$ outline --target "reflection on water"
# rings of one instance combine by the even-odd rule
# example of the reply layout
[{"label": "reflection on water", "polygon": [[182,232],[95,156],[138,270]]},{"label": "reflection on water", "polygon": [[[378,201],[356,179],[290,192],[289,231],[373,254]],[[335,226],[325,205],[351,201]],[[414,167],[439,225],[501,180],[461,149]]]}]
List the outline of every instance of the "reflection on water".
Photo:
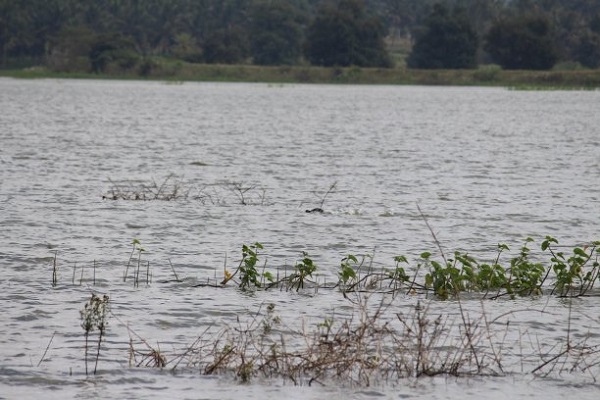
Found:
[{"label": "reflection on water", "polygon": [[[600,209],[600,115],[596,112],[600,91],[526,92],[489,88],[227,84],[168,84],[148,82],[22,80],[0,79],[0,119],[0,261],[2,268],[0,330],[0,379],[3,396],[46,397],[163,397],[198,398],[198,390],[213,398],[316,397],[326,396],[364,398],[397,395],[398,389],[357,390],[333,387],[291,389],[275,381],[265,385],[231,386],[230,379],[127,368],[128,331],[116,321],[111,322],[99,379],[83,380],[82,341],[79,312],[92,290],[110,294],[115,314],[163,350],[181,349],[207,327],[250,315],[266,302],[274,302],[285,321],[305,319],[314,325],[335,312],[351,312],[351,306],[339,293],[299,294],[275,291],[248,296],[237,291],[193,287],[209,278],[221,278],[224,263],[232,270],[239,260],[242,243],[262,242],[270,268],[292,266],[305,250],[314,258],[324,279],[335,280],[339,260],[347,254],[375,253],[374,267],[392,266],[395,254],[415,255],[437,249],[415,205],[419,204],[446,250],[466,250],[482,257],[492,257],[498,241],[517,249],[524,237],[551,235],[568,245],[597,240]],[[507,358],[514,377],[455,380],[444,378],[410,383],[407,395],[436,398],[460,396],[503,398],[508,393],[548,394],[572,393],[581,378],[567,375],[555,380],[520,378],[520,360]],[[568,306],[555,298],[484,303],[485,311],[497,316],[509,309],[512,329],[506,343],[564,342]],[[574,301],[571,332],[597,343],[598,309],[594,297]],[[169,176],[178,186],[179,199],[171,201],[103,200],[113,190],[159,189]],[[139,289],[121,279],[136,237],[142,244],[152,283],[146,288],[146,269]],[[431,307],[446,315],[457,312],[451,303],[432,302]],[[589,378],[576,390],[580,399],[596,390]],[[58,287],[51,288],[53,257],[57,251]],[[466,301],[472,313],[481,313],[479,301]],[[397,307],[412,307],[417,299],[406,298]],[[57,332],[42,363],[37,366],[53,333]],[[304,212],[322,206],[324,213]],[[336,188],[321,201],[334,182]]]}]

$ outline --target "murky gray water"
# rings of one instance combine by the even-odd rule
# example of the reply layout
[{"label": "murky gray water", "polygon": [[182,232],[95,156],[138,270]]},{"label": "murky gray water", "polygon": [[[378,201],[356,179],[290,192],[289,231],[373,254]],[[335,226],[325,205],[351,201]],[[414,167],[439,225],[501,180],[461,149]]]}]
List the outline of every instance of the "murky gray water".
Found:
[{"label": "murky gray water", "polygon": [[[233,270],[240,257],[242,244],[262,242],[269,270],[292,266],[305,250],[318,265],[320,278],[335,281],[340,259],[348,254],[374,253],[373,267],[393,266],[394,255],[414,256],[437,249],[417,209],[419,204],[446,250],[466,250],[483,258],[492,257],[498,241],[517,249],[525,237],[555,236],[566,246],[600,239],[600,91],[530,92],[492,88],[215,84],[49,80],[27,81],[0,79],[0,317],[0,398],[232,398],[450,398],[563,397],[597,398],[599,369],[540,377],[528,373],[540,362],[540,344],[561,346],[568,334],[589,338],[588,346],[600,346],[598,296],[573,300],[571,324],[568,328],[569,302],[552,297],[483,303],[486,314],[511,324],[509,333],[494,340],[507,346],[505,377],[415,379],[361,388],[337,385],[296,387],[279,379],[240,386],[230,377],[205,377],[190,369],[178,373],[128,366],[128,328],[112,317],[97,376],[86,379],[79,312],[93,291],[111,296],[113,314],[168,356],[188,346],[205,328],[252,318],[263,304],[273,303],[287,327],[314,326],[333,313],[352,313],[352,304],[335,291],[293,293],[277,290],[246,295],[233,288],[220,289],[192,286],[222,276],[223,264]],[[159,186],[168,179],[165,193],[177,184],[179,198],[173,201],[103,200],[103,196],[128,193],[155,182]],[[139,288],[122,279],[135,237],[141,242],[153,281],[147,285],[144,267]],[[410,310],[419,300],[427,302],[434,313],[457,314],[457,304],[400,296],[392,301],[397,310]],[[336,182],[334,190],[324,199],[324,214],[308,214],[304,210],[319,207],[324,194]],[[475,300],[464,302],[468,312],[481,315],[482,303]],[[52,259],[57,250],[58,286],[52,287]],[[175,282],[169,260],[183,282]]]}]

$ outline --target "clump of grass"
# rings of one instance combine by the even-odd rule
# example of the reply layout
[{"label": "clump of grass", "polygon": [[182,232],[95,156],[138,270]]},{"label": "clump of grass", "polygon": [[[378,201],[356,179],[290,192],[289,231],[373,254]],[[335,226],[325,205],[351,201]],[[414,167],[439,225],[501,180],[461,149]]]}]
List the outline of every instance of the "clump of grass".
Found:
[{"label": "clump of grass", "polygon": [[94,330],[98,330],[98,338],[97,347],[94,370],[93,374],[96,374],[102,341],[105,336],[108,325],[108,315],[110,311],[110,301],[109,296],[105,295],[102,298],[93,293],[90,299],[84,306],[83,310],[80,311],[81,323],[81,327],[83,328],[85,337],[85,365],[86,377],[88,374],[88,358],[89,336]]},{"label": "clump of grass", "polygon": [[103,199],[112,200],[127,200],[148,201],[153,200],[168,201],[184,199],[189,196],[190,188],[185,189],[181,180],[176,180],[174,174],[170,174],[161,183],[157,183],[154,179],[149,183],[142,183],[136,184],[132,181],[128,181],[121,183],[116,183],[109,179],[112,185],[108,193],[102,196]]},{"label": "clump of grass", "polygon": [[236,195],[240,205],[264,205],[266,201],[266,190],[261,188],[256,184],[249,184],[242,182],[230,182],[225,185]]},{"label": "clump of grass", "polygon": [[382,303],[373,310],[368,305],[368,297],[360,301],[358,314],[345,319],[328,318],[311,329],[293,330],[285,327],[285,334],[278,328],[284,323],[275,312],[275,305],[270,304],[262,314],[261,310],[244,325],[238,320],[238,326],[227,326],[213,333],[200,337],[175,358],[172,368],[178,368],[182,362],[189,368],[194,368],[206,375],[219,374],[230,375],[244,383],[256,378],[282,378],[296,385],[333,381],[365,386],[394,381],[398,379],[444,374],[456,376],[469,375],[501,375],[501,362],[497,354],[486,346],[489,336],[483,324],[473,324],[468,328],[473,332],[470,341],[449,337],[449,331],[456,329],[448,318],[441,315],[430,315],[429,309],[419,304],[408,314],[396,314],[392,320],[383,315],[392,308],[391,303]]},{"label": "clump of grass", "polygon": [[[371,296],[357,296],[355,311],[349,316],[327,317],[320,322],[302,321],[302,328],[292,328],[285,325],[274,304],[262,307],[244,323],[238,316],[237,323],[214,329],[208,328],[189,345],[173,354],[170,360],[159,350],[151,347],[146,340],[138,336],[135,342],[130,335],[130,354],[143,356],[135,365],[143,367],[168,368],[175,370],[183,367],[197,371],[204,375],[226,375],[244,383],[257,379],[278,379],[298,385],[326,384],[332,382],[361,387],[394,383],[402,379],[446,375],[458,377],[473,376],[503,376],[514,373],[503,362],[507,354],[523,358],[521,369],[527,364],[526,374],[547,376],[555,372],[560,373],[584,372],[594,376],[600,363],[600,345],[589,344],[590,336],[574,342],[568,330],[566,342],[561,338],[558,344],[543,344],[533,352],[523,350],[522,335],[513,343],[505,343],[511,323],[502,321],[508,314],[492,318],[484,311],[474,317],[463,311],[460,302],[455,303],[460,309],[460,315],[457,319],[448,314],[433,313],[429,303],[419,302],[399,313],[397,306],[383,296],[375,307],[370,305]],[[540,363],[531,357],[539,353]],[[140,345],[147,350],[136,350]]]}]

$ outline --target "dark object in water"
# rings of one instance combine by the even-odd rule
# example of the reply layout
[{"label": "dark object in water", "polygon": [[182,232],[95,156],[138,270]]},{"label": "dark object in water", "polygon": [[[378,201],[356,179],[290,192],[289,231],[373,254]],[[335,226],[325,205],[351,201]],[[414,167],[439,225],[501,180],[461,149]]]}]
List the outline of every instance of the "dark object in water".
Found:
[{"label": "dark object in water", "polygon": [[308,210],[307,208],[306,213],[322,213],[325,211],[321,208],[317,208],[319,207]]}]

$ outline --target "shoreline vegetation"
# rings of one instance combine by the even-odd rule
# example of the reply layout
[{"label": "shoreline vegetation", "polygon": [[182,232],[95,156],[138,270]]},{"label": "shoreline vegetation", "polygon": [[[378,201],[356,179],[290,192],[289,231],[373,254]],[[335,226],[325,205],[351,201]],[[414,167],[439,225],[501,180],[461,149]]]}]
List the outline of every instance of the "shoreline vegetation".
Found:
[{"label": "shoreline vegetation", "polygon": [[454,70],[425,70],[401,68],[324,67],[306,66],[274,66],[197,64],[152,60],[135,70],[125,71],[121,69],[109,70],[103,73],[93,73],[81,71],[56,72],[42,66],[19,69],[0,70],[0,77],[7,77],[29,79],[49,78],[64,79],[106,79],[145,80],[175,82],[229,82],[287,84],[354,84],[377,85],[428,85],[451,86],[483,86],[504,87],[527,90],[597,90],[600,86],[600,69],[586,69],[538,71],[528,70],[504,70],[495,65],[485,65],[476,69]]},{"label": "shoreline vegetation", "polygon": [[[327,385],[334,383],[359,387],[396,384],[402,380],[441,375],[459,377],[501,377],[519,374],[514,365],[520,365],[520,373],[542,378],[566,374],[588,376],[596,383],[600,362],[600,346],[590,334],[579,335],[570,331],[572,299],[590,295],[594,283],[599,277],[600,242],[574,248],[572,257],[562,252],[557,239],[547,236],[540,247],[551,254],[550,266],[531,261],[528,239],[506,269],[499,265],[500,253],[510,250],[506,245],[500,245],[493,265],[480,263],[466,254],[455,253],[447,259],[436,238],[443,262],[431,260],[432,253],[423,253],[410,275],[400,265],[410,265],[405,256],[395,257],[395,270],[372,271],[372,257],[346,256],[341,262],[337,284],[330,286],[321,285],[312,278],[318,267],[306,253],[285,276],[261,272],[263,246],[259,243],[242,246],[242,256],[236,269],[230,271],[224,266],[222,283],[190,285],[180,278],[168,260],[176,280],[161,282],[209,290],[228,287],[251,293],[271,288],[280,292],[314,292],[313,296],[326,289],[340,291],[352,309],[351,314],[338,313],[320,320],[303,320],[301,327],[288,325],[280,315],[276,303],[264,303],[234,324],[210,325],[184,346],[165,352],[138,333],[112,309],[109,296],[93,293],[80,312],[85,344],[84,355],[86,377],[91,373],[87,365],[94,361],[93,375],[96,374],[104,337],[111,317],[128,331],[128,364],[130,368],[153,368],[195,372],[200,374],[229,376],[239,383],[277,379],[295,386]],[[535,309],[531,308],[509,310],[498,315],[490,314],[482,301],[480,313],[466,306],[482,293],[481,300],[513,299],[515,295],[526,297],[540,296],[552,269],[554,277],[551,295],[561,296],[568,305],[567,335],[546,343],[530,343],[533,332],[524,333],[520,329],[517,314]],[[146,286],[150,285],[149,278],[150,264],[142,255],[146,251],[139,240],[134,239],[123,278],[133,280],[135,288],[139,288],[140,270],[146,265]],[[446,301],[448,313],[439,313],[430,308],[435,301]],[[417,303],[398,312],[397,302],[407,298],[414,298]],[[65,287],[56,285],[57,263],[56,252],[53,262],[53,289],[58,290]],[[424,283],[417,283],[420,269],[428,270]],[[95,357],[89,351],[96,346]],[[511,363],[512,356],[521,361]]]}]

